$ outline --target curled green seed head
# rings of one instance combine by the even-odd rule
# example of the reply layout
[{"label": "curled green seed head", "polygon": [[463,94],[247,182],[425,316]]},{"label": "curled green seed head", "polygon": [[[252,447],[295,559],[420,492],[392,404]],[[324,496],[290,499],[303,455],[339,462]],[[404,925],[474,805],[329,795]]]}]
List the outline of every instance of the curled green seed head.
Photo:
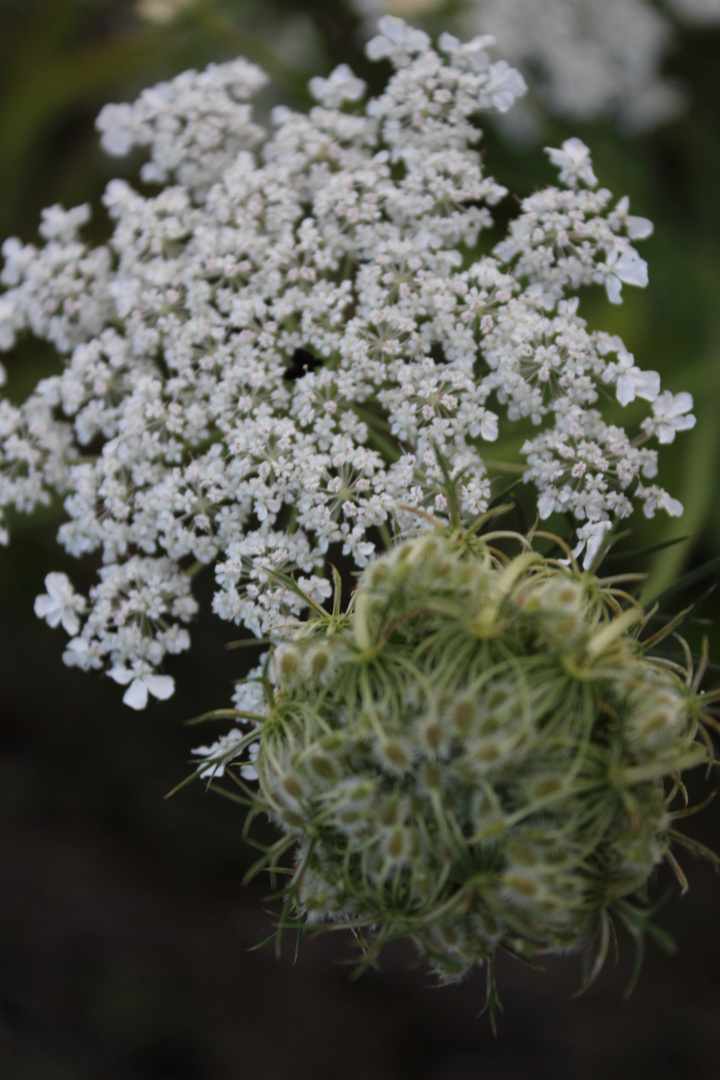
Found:
[{"label": "curled green seed head", "polygon": [[638,895],[674,840],[670,800],[679,790],[681,770],[709,761],[700,696],[676,665],[645,655],[640,637],[646,614],[592,576],[543,557],[527,545],[513,559],[500,554],[476,536],[439,530],[401,545],[366,569],[346,616],[315,617],[270,657],[268,716],[256,765],[259,776],[257,805],[296,841],[296,862],[286,896],[297,924],[348,924],[372,954],[392,938],[408,937],[444,980],[454,980],[501,949],[525,956],[584,948],[608,937],[596,931],[614,916],[635,927],[646,917]]}]

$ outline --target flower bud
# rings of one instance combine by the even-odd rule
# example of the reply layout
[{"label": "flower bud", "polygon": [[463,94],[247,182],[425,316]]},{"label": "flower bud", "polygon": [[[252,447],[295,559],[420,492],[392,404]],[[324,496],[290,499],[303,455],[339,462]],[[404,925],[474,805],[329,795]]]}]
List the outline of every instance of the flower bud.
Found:
[{"label": "flower bud", "polygon": [[287,894],[299,921],[321,926],[351,919],[377,950],[385,941],[406,935],[443,980],[457,979],[474,964],[491,963],[498,948],[523,956],[593,947],[598,927],[616,914],[640,933],[646,919],[642,904],[648,880],[675,836],[670,806],[682,767],[707,762],[700,697],[674,665],[646,656],[637,635],[644,616],[636,605],[620,611],[617,596],[596,579],[528,550],[508,560],[471,533],[463,537],[440,529],[403,544],[369,564],[346,617],[316,616],[304,624],[292,642],[278,646],[268,670],[275,681],[256,765],[260,780],[256,804],[300,842],[305,873],[295,875]]}]

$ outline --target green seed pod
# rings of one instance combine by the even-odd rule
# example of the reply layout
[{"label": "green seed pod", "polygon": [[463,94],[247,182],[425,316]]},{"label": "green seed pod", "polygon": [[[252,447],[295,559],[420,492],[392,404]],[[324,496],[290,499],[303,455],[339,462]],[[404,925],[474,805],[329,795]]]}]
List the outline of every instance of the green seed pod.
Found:
[{"label": "green seed pod", "polygon": [[601,965],[608,921],[617,916],[639,934],[648,920],[642,905],[646,883],[659,862],[677,839],[670,802],[681,788],[680,771],[710,761],[701,696],[676,664],[647,656],[640,641],[645,612],[588,574],[543,557],[524,541],[522,554],[507,559],[475,535],[438,530],[403,544],[367,567],[346,616],[314,616],[268,663],[273,686],[256,766],[259,777],[256,805],[297,841],[296,861],[286,896],[293,925],[347,923],[373,955],[386,941],[407,936],[445,981],[459,978],[473,965],[491,962],[498,947],[523,957],[597,946],[593,973]]}]

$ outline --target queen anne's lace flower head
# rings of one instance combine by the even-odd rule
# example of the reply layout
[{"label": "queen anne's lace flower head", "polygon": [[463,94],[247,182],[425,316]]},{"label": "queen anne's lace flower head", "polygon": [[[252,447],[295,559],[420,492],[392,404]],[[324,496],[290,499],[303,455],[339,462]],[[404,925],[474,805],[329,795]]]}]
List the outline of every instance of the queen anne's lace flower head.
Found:
[{"label": "queen anne's lace flower head", "polygon": [[[51,575],[37,611],[71,633],[65,663],[109,672],[133,708],[172,692],[172,680],[156,674],[166,656],[188,648],[194,572],[212,564],[217,582],[214,611],[259,635],[281,636],[306,603],[287,575],[317,604],[329,598],[328,559],[335,547],[363,568],[376,551],[380,529],[418,527],[418,510],[445,519],[449,513],[443,462],[449,462],[466,523],[485,511],[492,491],[482,451],[508,421],[527,419],[538,431],[522,448],[543,519],[558,510],[574,515],[589,566],[612,521],[632,513],[631,490],[646,512],[680,513],[679,503],[652,483],[658,469],[651,438],[666,442],[693,423],[690,395],[661,393],[658,374],[641,370],[618,337],[589,329],[579,313],[577,290],[600,281],[614,303],[625,285],[645,285],[648,270],[632,244],[652,228],[597,183],[587,147],[575,138],[549,151],[563,182],[526,197],[504,240],[492,247],[482,241],[507,190],[484,170],[477,115],[506,111],[525,86],[516,71],[490,55],[487,37],[463,44],[447,33],[433,49],[426,34],[386,18],[367,50],[395,67],[385,91],[363,104],[364,84],[344,65],[310,85],[319,103],[308,115],[277,107],[267,136],[253,120],[249,100],[266,80],[261,70],[243,60],[191,72],[144,92],[134,104],[106,106],[97,122],[109,152],[148,151],[141,178],[161,186],[145,196],[121,179],[109,183],[103,200],[115,228],[109,243],[91,249],[79,235],[90,211],[53,207],[42,215],[43,248],[7,239],[0,302],[0,347],[8,349],[26,329],[53,344],[63,359],[62,372],[42,381],[23,406],[0,401],[0,503],[28,513],[60,492],[67,516],[58,537],[70,555],[99,554],[103,567],[86,601]],[[655,410],[635,437],[602,416],[608,387],[622,404],[641,398]]]}]

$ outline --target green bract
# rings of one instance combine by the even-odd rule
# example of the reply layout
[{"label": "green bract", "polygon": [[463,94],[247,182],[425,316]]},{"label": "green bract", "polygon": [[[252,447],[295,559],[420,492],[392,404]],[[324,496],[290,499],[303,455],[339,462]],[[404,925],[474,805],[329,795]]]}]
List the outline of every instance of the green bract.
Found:
[{"label": "green bract", "polygon": [[645,924],[644,887],[655,866],[665,858],[675,867],[672,800],[682,788],[681,770],[711,761],[701,697],[688,674],[670,661],[649,658],[638,638],[647,618],[638,603],[595,577],[542,556],[524,538],[522,553],[510,559],[473,534],[441,530],[404,543],[365,570],[347,615],[317,615],[271,654],[267,670],[268,711],[256,764],[260,782],[254,804],[281,827],[288,841],[275,847],[296,850],[283,925],[348,925],[371,955],[392,938],[408,937],[444,980],[456,979],[472,965],[491,961],[498,947],[523,957],[596,945],[594,970],[600,970],[615,915],[637,934]]}]

